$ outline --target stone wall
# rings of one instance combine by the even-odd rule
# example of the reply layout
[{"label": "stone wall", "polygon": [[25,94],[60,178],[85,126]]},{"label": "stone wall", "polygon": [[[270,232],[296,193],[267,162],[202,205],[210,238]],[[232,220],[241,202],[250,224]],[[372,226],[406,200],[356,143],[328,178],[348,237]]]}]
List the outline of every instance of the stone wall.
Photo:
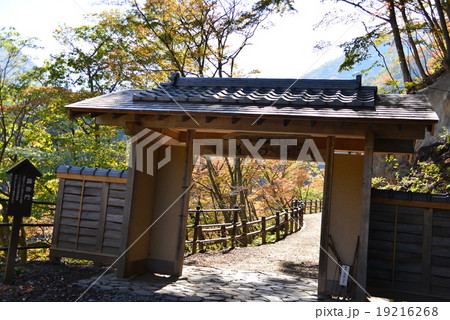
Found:
[{"label": "stone wall", "polygon": [[446,73],[430,86],[420,92],[426,95],[434,109],[438,115],[440,119],[435,128],[435,133],[432,137],[430,133],[427,133],[425,139],[417,144],[417,149],[423,146],[432,144],[438,140],[438,134],[443,133],[443,127],[450,128],[450,74]]}]

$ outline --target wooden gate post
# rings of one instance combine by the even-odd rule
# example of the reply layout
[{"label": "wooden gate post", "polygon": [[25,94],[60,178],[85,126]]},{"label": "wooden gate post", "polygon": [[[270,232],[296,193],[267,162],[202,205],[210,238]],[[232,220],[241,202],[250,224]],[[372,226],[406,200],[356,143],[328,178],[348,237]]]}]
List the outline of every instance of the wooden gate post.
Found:
[{"label": "wooden gate post", "polygon": [[366,298],[367,266],[368,247],[369,237],[370,202],[371,198],[371,184],[373,160],[374,142],[374,136],[372,132],[367,132],[366,135],[364,155],[364,169],[363,174],[362,197],[360,224],[360,241],[357,270],[357,277],[358,285],[356,289],[356,301],[363,302]]},{"label": "wooden gate post", "polygon": [[328,258],[328,245],[330,221],[332,184],[334,156],[334,150],[335,138],[332,136],[328,136],[326,149],[325,168],[324,195],[323,196],[324,201],[323,206],[323,210],[321,220],[320,252],[319,257],[319,266],[318,289],[318,294],[322,295],[326,294],[327,284]]}]

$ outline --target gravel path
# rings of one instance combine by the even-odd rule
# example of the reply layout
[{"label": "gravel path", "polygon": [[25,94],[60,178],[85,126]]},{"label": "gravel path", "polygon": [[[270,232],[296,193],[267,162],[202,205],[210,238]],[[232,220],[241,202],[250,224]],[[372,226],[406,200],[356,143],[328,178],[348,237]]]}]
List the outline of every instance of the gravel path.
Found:
[{"label": "gravel path", "polygon": [[261,271],[277,273],[294,276],[301,278],[313,278],[317,279],[318,274],[319,254],[320,232],[321,214],[304,215],[305,224],[303,230],[293,234],[278,242],[255,247],[237,248],[230,250],[214,251],[190,255],[185,258],[185,265],[190,265],[208,267],[216,267],[231,270]]}]

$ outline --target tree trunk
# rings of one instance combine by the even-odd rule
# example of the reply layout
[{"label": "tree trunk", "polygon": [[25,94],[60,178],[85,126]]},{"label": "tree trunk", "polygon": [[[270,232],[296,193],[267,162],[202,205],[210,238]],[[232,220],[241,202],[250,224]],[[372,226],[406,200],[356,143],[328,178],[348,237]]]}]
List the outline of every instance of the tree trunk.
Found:
[{"label": "tree trunk", "polygon": [[441,2],[440,0],[435,0],[436,9],[438,13],[442,32],[446,47],[446,54],[443,63],[445,67],[449,72],[450,68],[450,37],[445,18],[444,13]]},{"label": "tree trunk", "polygon": [[397,21],[395,9],[394,2],[393,0],[388,0],[389,18],[389,22],[391,26],[393,34],[394,40],[401,68],[404,83],[412,82],[412,78],[410,72],[408,68],[407,62],[402,43],[401,36]]},{"label": "tree trunk", "polygon": [[436,41],[441,49],[445,54],[446,50],[446,49],[439,31],[439,27],[436,24],[434,20],[428,13],[425,8],[425,6],[422,1],[423,0],[417,0],[417,2],[419,6],[423,16],[424,16]]},{"label": "tree trunk", "polygon": [[411,25],[406,13],[406,7],[405,0],[401,0],[399,1],[400,5],[399,8],[404,22],[405,24],[405,28],[408,38],[409,43],[412,50],[414,59],[420,74],[423,79],[424,79],[429,76],[428,75],[425,70],[421,62],[419,53],[416,44],[412,35],[410,27]]},{"label": "tree trunk", "polygon": [[239,188],[239,203],[241,210],[241,220],[242,218],[248,221],[247,216],[247,210],[245,192],[243,187],[242,170],[242,166],[241,159],[237,157],[235,159],[236,180],[236,187]]}]

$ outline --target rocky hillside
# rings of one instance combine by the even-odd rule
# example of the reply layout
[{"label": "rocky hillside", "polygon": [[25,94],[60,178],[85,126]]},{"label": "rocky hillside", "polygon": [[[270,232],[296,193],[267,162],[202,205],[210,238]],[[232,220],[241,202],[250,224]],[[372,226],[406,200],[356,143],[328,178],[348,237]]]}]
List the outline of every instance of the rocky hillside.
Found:
[{"label": "rocky hillside", "polygon": [[436,193],[450,193],[450,133],[444,129],[444,133],[437,137],[437,141],[431,144],[422,147],[417,151],[412,164],[408,162],[405,157],[397,157],[389,156],[385,158],[375,158],[374,165],[374,171],[373,186],[380,189],[391,189],[399,191],[427,192]]},{"label": "rocky hillside", "polygon": [[445,134],[446,130],[450,129],[450,74],[446,73],[425,89],[419,92],[425,94],[431,104],[438,115],[440,119],[435,128],[435,133],[433,136],[428,133],[425,139],[419,146],[420,147],[435,144],[439,138],[439,134]]}]

